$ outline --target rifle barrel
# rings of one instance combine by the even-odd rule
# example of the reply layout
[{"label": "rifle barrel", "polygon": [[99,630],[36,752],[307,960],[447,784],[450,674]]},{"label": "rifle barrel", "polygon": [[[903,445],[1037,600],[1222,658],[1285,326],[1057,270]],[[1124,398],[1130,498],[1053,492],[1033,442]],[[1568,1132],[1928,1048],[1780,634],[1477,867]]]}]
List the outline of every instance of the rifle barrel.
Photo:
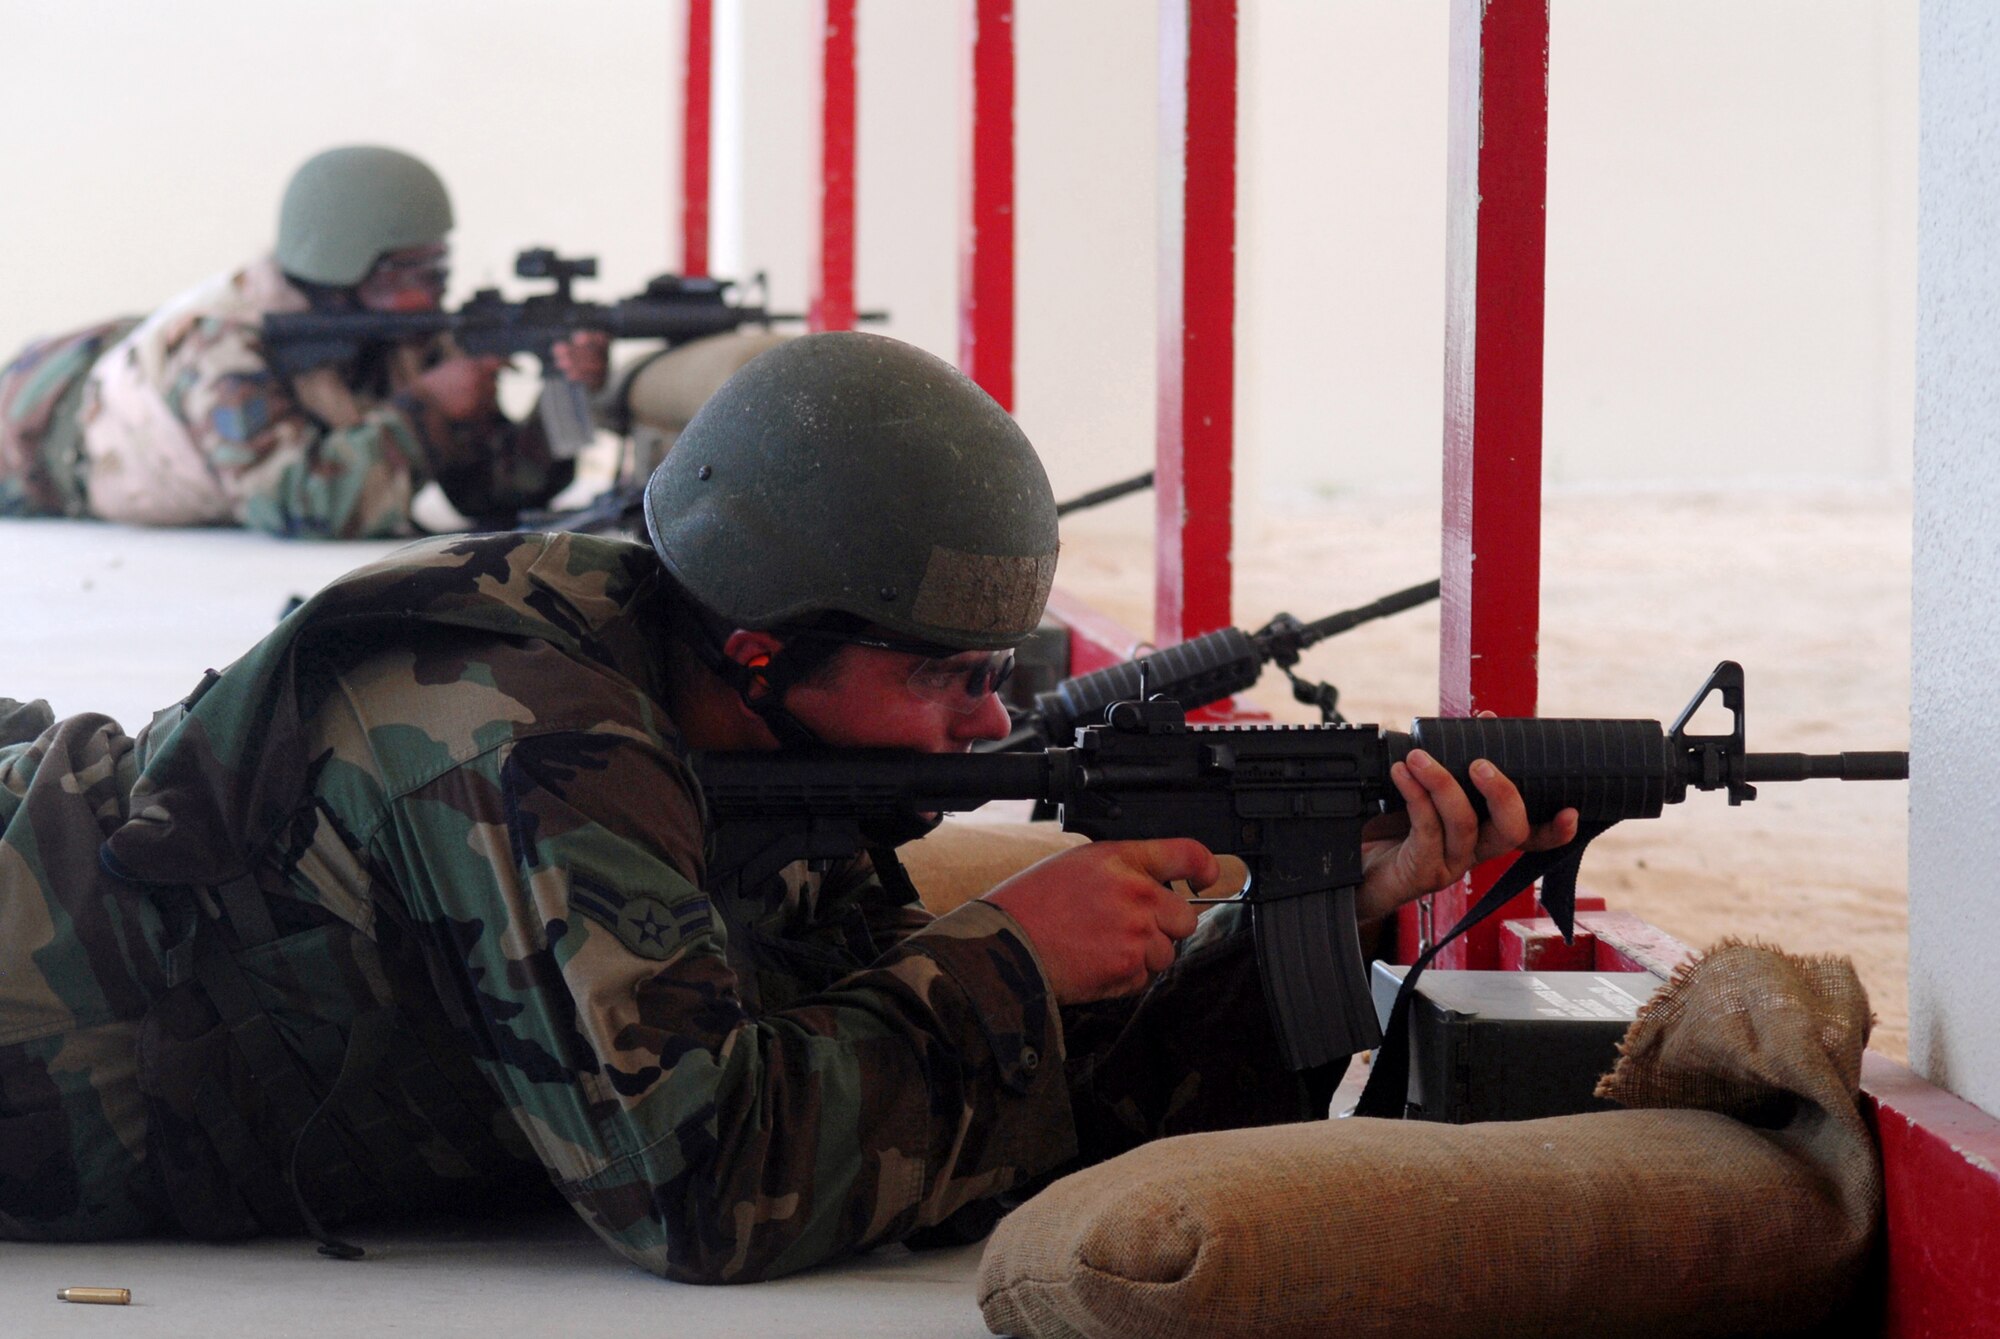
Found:
[{"label": "rifle barrel", "polygon": [[1147,471],[1141,475],[1091,491],[1056,505],[1057,517],[1079,510],[1086,509],[1152,487],[1155,481],[1154,471]]},{"label": "rifle barrel", "polygon": [[1786,782],[1810,779],[1872,780],[1907,780],[1909,773],[1909,756],[1907,752],[1888,752],[1884,751],[1809,755],[1797,753],[1749,753],[1744,756],[1745,781],[1753,782]]},{"label": "rifle barrel", "polygon": [[1299,648],[1304,648],[1328,637],[1342,633],[1358,625],[1413,608],[1439,598],[1442,581],[1435,579],[1385,596],[1369,604],[1330,615],[1303,626],[1298,639]]}]

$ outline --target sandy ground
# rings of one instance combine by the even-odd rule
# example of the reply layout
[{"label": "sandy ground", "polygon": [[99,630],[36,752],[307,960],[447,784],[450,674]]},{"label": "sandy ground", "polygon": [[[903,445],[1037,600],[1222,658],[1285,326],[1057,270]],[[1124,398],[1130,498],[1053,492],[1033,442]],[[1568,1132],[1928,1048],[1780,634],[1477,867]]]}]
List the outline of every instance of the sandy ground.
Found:
[{"label": "sandy ground", "polygon": [[[1720,659],[1736,659],[1746,667],[1746,727],[1751,750],[1821,752],[1909,747],[1910,498],[1906,489],[1844,489],[1776,493],[1552,492],[1544,510],[1540,715],[1674,718]],[[1733,810],[1720,793],[1697,794],[1656,821],[1625,823],[1595,842],[1583,867],[1582,885],[1700,949],[1725,936],[1754,937],[1800,952],[1848,954],[1855,962],[1879,1018],[1873,1046],[1900,1061],[1907,1052],[1907,783],[1765,785],[1756,801]],[[1234,607],[1237,624],[1252,629],[1282,609],[1307,620],[1366,602],[1439,573],[1435,499],[1359,499],[1322,504],[1308,514],[1263,518],[1238,536]],[[1341,709],[1351,720],[1396,725],[1436,710],[1439,621],[1435,604],[1357,629],[1309,652],[1302,669],[1341,688]],[[1133,499],[1067,519],[1058,585],[1141,633],[1151,628],[1150,500]],[[1282,720],[1317,719],[1273,672],[1252,698]]]},{"label": "sandy ground", "polygon": [[[1541,713],[1672,719],[1720,658],[1744,663],[1752,749],[1817,751],[1908,747],[1909,503],[1907,491],[1853,490],[1746,495],[1619,492],[1551,495],[1545,516]],[[226,664],[269,629],[287,594],[306,592],[393,545],[281,543],[239,531],[159,532],[60,522],[0,522],[0,569],[8,572],[7,636],[0,639],[0,695],[49,698],[59,712],[104,711],[133,729],[192,686],[206,666]],[[1761,937],[1794,950],[1852,955],[1881,1016],[1875,1046],[1900,1060],[1906,1051],[1906,784],[1821,782],[1767,787],[1755,803],[1732,811],[1718,794],[1698,794],[1657,821],[1627,823],[1598,841],[1584,867],[1585,887],[1700,948],[1725,935]],[[1309,514],[1264,518],[1238,537],[1236,620],[1253,628],[1281,609],[1309,619],[1432,577],[1439,571],[1435,501],[1374,499],[1325,502]],[[1438,620],[1435,605],[1356,630],[1309,652],[1304,670],[1339,685],[1349,719],[1399,725],[1435,709]],[[1059,585],[1138,632],[1151,627],[1151,499],[1134,498],[1067,519]],[[1272,674],[1256,696],[1281,719],[1312,719]]]}]

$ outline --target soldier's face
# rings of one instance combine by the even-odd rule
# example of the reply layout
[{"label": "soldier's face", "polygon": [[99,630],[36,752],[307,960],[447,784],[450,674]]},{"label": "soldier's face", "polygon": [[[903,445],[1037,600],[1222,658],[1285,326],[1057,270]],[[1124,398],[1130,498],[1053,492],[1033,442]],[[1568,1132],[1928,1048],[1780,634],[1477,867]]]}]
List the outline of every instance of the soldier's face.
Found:
[{"label": "soldier's face", "polygon": [[445,243],[439,242],[384,253],[356,288],[356,299],[365,310],[385,313],[434,311],[439,308],[449,280],[449,252]]},{"label": "soldier's face", "polygon": [[841,747],[901,748],[933,753],[965,752],[978,740],[1004,738],[1011,723],[996,691],[999,662],[991,653],[971,652],[941,660],[869,646],[845,645],[822,670],[790,690],[785,706],[828,744]]}]

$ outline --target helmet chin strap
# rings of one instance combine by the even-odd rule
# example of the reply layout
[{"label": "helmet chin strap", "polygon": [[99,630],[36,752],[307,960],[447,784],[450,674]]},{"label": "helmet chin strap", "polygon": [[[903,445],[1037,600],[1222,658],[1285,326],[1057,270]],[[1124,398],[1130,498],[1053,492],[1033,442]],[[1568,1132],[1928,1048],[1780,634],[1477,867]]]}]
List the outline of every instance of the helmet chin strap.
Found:
[{"label": "helmet chin strap", "polygon": [[783,750],[824,747],[825,742],[782,704],[789,691],[813,666],[800,667],[798,659],[782,647],[775,656],[758,656],[749,666],[728,657],[718,639],[698,634],[684,638],[707,668],[732,689],[745,707],[761,719]]},{"label": "helmet chin strap", "polygon": [[782,704],[786,695],[802,676],[781,649],[776,657],[759,657],[746,667],[732,660],[727,661],[736,671],[733,686],[743,704],[758,716],[777,740],[781,750],[824,747],[826,742]]},{"label": "helmet chin strap", "polygon": [[705,610],[682,590],[673,590],[685,619],[676,638],[692,650],[701,663],[733,690],[741,702],[766,725],[782,750],[826,747],[825,741],[782,705],[788,691],[826,660],[826,653],[799,652],[788,638],[773,655],[755,657],[748,666],[730,657],[724,650],[730,631],[726,622]]}]

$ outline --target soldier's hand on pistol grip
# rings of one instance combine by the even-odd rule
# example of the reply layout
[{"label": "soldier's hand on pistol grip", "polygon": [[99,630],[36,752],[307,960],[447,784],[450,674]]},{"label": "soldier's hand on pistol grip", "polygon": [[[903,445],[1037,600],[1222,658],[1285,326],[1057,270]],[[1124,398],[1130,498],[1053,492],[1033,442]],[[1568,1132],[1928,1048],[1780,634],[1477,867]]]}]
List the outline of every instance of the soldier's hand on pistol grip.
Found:
[{"label": "soldier's hand on pistol grip", "polygon": [[1173,961],[1176,942],[1194,933],[1198,911],[1167,884],[1184,879],[1200,890],[1221,878],[1221,866],[1205,846],[1188,839],[1096,842],[1051,856],[994,887],[984,897],[1012,915],[1034,945],[1059,1004],[1073,1004],[1136,993]]}]

